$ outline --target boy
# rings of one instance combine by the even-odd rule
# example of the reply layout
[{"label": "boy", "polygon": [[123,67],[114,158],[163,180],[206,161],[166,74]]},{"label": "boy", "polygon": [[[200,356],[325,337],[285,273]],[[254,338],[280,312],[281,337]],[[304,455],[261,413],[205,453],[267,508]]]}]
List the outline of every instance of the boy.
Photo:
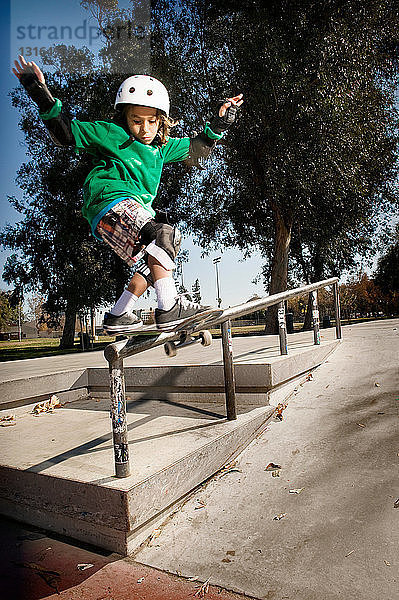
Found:
[{"label": "boy", "polygon": [[42,72],[34,62],[28,62],[20,55],[13,71],[39,108],[39,112],[56,146],[74,146],[76,151],[86,151],[94,156],[93,167],[84,183],[84,202],[82,213],[90,224],[93,235],[103,240],[130,266],[136,265],[139,257],[144,257],[143,265],[137,269],[128,287],[104,319],[104,330],[113,333],[120,332],[129,333],[143,324],[132,311],[139,296],[152,284],[155,289],[158,306],[155,312],[155,320],[159,329],[171,329],[183,320],[211,309],[188,301],[185,296],[178,296],[172,274],[181,239],[178,229],[162,221],[151,207],[159,186],[163,163],[183,161],[190,166],[201,168],[200,160],[208,157],[216,142],[234,121],[237,109],[243,103],[242,94],[228,99],[223,103],[211,123],[207,123],[202,133],[192,138],[169,138],[170,128],[177,124],[169,118],[169,95],[164,85],[152,76],[138,75],[127,78],[121,85],[117,93],[114,107],[116,111],[114,122],[83,122],[76,119],[71,120],[61,113],[62,103],[53,97],[48,89]]}]

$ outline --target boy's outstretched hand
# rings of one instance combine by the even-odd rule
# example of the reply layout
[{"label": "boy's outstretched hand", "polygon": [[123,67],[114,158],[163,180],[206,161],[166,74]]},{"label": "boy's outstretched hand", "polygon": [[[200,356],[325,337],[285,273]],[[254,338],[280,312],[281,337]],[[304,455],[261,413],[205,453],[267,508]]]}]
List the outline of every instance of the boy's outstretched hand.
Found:
[{"label": "boy's outstretched hand", "polygon": [[40,83],[45,83],[45,79],[43,74],[39,67],[37,66],[35,62],[26,62],[25,58],[21,55],[19,55],[19,63],[17,59],[14,62],[15,66],[12,70],[15,75],[18,79],[25,74],[34,73],[37,77]]},{"label": "boy's outstretched hand", "polygon": [[238,108],[241,106],[244,101],[242,98],[244,94],[240,94],[236,96],[231,98],[228,98],[224,104],[220,107],[219,112],[219,116],[222,117],[225,115],[227,109],[232,105],[237,107]]}]

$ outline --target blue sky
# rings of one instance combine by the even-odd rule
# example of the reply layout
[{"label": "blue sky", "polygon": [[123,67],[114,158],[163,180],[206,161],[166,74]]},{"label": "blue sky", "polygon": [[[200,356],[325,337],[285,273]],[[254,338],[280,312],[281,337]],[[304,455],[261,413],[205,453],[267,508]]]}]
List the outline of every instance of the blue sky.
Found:
[{"label": "blue sky", "polygon": [[[7,223],[15,223],[20,217],[7,201],[7,195],[21,196],[15,182],[16,171],[26,159],[23,136],[18,127],[19,112],[11,104],[8,93],[18,83],[11,71],[14,56],[10,56],[10,42],[13,42],[13,50],[21,42],[16,40],[16,35],[10,36],[11,18],[12,13],[15,34],[17,24],[26,28],[18,31],[27,35],[27,27],[32,9],[38,14],[48,15],[40,23],[48,25],[57,23],[82,25],[82,15],[78,0],[68,0],[68,11],[65,10],[65,3],[50,2],[46,0],[12,0],[12,12],[9,3],[2,1],[0,9],[1,43],[1,73],[3,93],[0,98],[1,129],[3,141],[3,154],[0,163],[0,179],[2,183],[0,201],[0,229]],[[261,269],[262,262],[257,255],[243,262],[241,252],[229,250],[229,251],[214,253],[205,258],[201,258],[201,249],[194,245],[191,239],[186,239],[182,246],[190,251],[190,262],[184,265],[184,279],[186,287],[190,288],[198,276],[201,284],[202,301],[213,304],[216,300],[216,288],[215,271],[212,259],[217,256],[222,256],[220,267],[220,282],[223,305],[231,305],[245,301],[254,294],[264,295],[263,286],[251,284],[252,280]],[[0,271],[2,275],[4,263],[8,255],[6,251],[0,251]],[[154,295],[139,302],[141,306],[154,305]],[[7,289],[7,284],[1,279],[0,288]],[[40,65],[40,58],[31,58]],[[32,33],[37,36],[37,30],[33,29]],[[44,29],[43,36],[47,33]]]}]

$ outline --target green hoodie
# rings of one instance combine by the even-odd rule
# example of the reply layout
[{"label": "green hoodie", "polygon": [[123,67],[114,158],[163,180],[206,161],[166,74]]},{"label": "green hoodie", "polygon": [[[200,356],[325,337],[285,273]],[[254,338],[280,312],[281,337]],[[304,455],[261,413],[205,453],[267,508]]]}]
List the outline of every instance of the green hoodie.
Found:
[{"label": "green hoodie", "polygon": [[[98,222],[113,206],[125,198],[133,198],[149,211],[152,217],[156,214],[151,205],[158,191],[163,165],[166,163],[183,161],[189,155],[190,138],[170,138],[164,146],[146,145],[130,137],[123,127],[111,122],[102,121],[86,122],[73,119],[70,124],[75,143],[76,152],[85,151],[93,155],[93,168],[85,180],[83,188],[84,203],[82,209],[83,216],[89,221],[94,236]],[[39,114],[43,120],[55,118],[60,114],[62,105],[57,99],[55,104],[49,112]],[[218,140],[223,136],[212,133],[207,123],[206,129],[207,135]]]}]

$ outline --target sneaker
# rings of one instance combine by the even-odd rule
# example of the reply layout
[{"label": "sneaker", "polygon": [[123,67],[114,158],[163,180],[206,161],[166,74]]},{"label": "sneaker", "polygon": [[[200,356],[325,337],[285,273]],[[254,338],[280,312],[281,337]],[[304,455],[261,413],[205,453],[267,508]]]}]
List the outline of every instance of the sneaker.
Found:
[{"label": "sneaker", "polygon": [[176,302],[172,308],[167,311],[160,309],[155,309],[155,322],[159,329],[172,329],[187,319],[191,317],[214,309],[210,306],[204,306],[190,301],[184,296],[178,296]]},{"label": "sneaker", "polygon": [[109,312],[104,314],[103,329],[108,332],[115,333],[119,332],[124,333],[129,333],[130,331],[134,331],[141,327],[143,324],[142,320],[133,313],[126,313],[126,312],[121,315],[117,316]]}]

